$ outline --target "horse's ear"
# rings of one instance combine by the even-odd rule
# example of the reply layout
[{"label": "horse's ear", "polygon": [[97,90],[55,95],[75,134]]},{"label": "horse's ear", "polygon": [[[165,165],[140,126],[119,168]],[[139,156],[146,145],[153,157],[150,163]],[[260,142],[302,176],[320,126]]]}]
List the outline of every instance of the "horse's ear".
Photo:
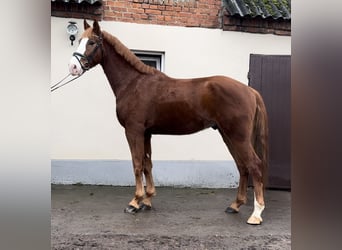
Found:
[{"label": "horse's ear", "polygon": [[97,21],[98,20],[94,20],[93,27],[93,31],[96,35],[100,36],[101,34],[100,26],[99,25]]},{"label": "horse's ear", "polygon": [[85,18],[84,20],[84,30],[88,29],[90,26],[87,22]]}]

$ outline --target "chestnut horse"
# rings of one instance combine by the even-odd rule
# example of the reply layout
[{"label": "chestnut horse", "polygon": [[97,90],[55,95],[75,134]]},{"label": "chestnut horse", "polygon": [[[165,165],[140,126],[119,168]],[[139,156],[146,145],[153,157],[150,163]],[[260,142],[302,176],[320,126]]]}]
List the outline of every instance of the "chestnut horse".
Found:
[{"label": "chestnut horse", "polygon": [[[95,20],[92,27],[84,20],[84,32],[81,37],[80,44],[70,61],[69,68],[71,75],[79,75],[100,63],[116,97],[116,111],[119,122],[125,129],[125,133],[131,153],[136,185],[136,193],[124,212],[133,213],[151,209],[152,205],[151,201],[156,192],[152,175],[151,146],[151,134],[159,134],[182,135],[193,133],[211,127],[218,130],[234,159],[240,174],[240,179],[236,200],[226,209],[227,213],[237,213],[241,205],[247,202],[247,193],[248,175],[252,177],[254,188],[254,211],[247,221],[248,224],[262,224],[261,214],[265,206],[264,193],[268,155],[268,138],[267,118],[265,106],[259,93],[251,88],[231,78],[219,76],[191,79],[175,79],[168,76],[154,68],[146,65],[142,62],[125,46],[114,36],[100,29],[99,23]],[[145,176],[146,190],[143,181],[143,175]]]}]

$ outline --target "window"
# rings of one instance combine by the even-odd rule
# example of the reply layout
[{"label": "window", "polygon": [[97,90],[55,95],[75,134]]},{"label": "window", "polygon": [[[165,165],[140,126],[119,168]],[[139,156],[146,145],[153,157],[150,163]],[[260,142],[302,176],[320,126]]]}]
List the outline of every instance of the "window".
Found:
[{"label": "window", "polygon": [[165,54],[162,52],[154,52],[146,51],[132,50],[133,53],[142,61],[146,64],[155,68],[163,72],[164,70],[164,58]]}]

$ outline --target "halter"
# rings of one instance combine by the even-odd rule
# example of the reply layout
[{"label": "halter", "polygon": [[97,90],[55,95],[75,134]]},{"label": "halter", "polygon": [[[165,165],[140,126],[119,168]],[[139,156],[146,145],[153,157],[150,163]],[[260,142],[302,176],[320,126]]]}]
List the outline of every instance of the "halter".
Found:
[{"label": "halter", "polygon": [[[90,62],[93,61],[93,56],[99,47],[101,47],[102,59],[104,54],[102,47],[102,36],[99,36],[99,40],[100,41],[96,42],[96,45],[93,51],[87,56],[86,56],[83,54],[76,52],[73,53],[73,56],[77,59],[83,70],[84,71],[82,74],[77,76],[70,80],[64,83],[62,83],[66,78],[70,76],[70,74],[69,74],[57,83],[50,88],[51,92],[55,91],[57,89],[69,83],[83,75],[83,74],[86,71],[90,69]],[[80,60],[83,58],[85,60],[85,64],[83,65]]]},{"label": "halter", "polygon": [[[102,36],[98,36],[100,41],[96,42],[96,45],[92,52],[87,56],[78,52],[74,52],[73,55],[78,61],[81,66],[81,68],[85,71],[89,70],[90,68],[90,64],[92,60],[93,62],[93,56],[99,47],[100,49],[101,47],[102,59],[103,59],[102,39]],[[84,59],[85,61],[85,63],[83,64],[81,63],[81,59]]]}]

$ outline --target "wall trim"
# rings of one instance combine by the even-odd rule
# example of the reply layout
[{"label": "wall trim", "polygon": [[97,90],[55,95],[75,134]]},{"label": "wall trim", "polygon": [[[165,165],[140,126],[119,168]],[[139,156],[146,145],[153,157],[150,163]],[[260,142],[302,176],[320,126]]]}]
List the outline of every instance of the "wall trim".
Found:
[{"label": "wall trim", "polygon": [[[161,161],[154,161],[153,170],[154,181],[156,186],[194,187],[199,188],[235,188],[238,186],[239,174],[234,161]],[[51,184],[79,184],[102,185],[127,186],[135,186],[131,160],[51,160]]]}]

